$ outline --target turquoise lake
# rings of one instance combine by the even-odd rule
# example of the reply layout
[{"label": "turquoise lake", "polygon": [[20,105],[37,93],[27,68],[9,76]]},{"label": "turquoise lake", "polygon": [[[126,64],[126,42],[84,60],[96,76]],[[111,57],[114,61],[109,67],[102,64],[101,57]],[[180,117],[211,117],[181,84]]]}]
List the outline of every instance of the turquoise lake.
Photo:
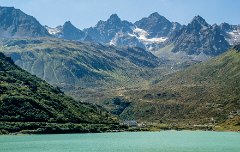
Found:
[{"label": "turquoise lake", "polygon": [[112,133],[90,134],[68,134],[46,135],[6,135],[0,136],[0,152],[240,152],[240,133],[228,132],[215,132],[193,131],[164,131],[160,132],[132,132]]}]

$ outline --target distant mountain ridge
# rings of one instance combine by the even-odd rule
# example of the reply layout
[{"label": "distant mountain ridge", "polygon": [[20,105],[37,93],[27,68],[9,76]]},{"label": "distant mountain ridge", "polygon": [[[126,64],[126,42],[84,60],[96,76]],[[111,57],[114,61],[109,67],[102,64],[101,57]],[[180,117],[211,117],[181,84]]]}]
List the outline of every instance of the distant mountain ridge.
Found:
[{"label": "distant mountain ridge", "polygon": [[106,21],[99,21],[98,24],[97,23],[95,27],[88,28],[83,30],[84,31],[91,37],[95,37],[97,42],[102,43],[106,43],[112,45],[119,46],[123,46],[140,47],[146,49],[152,50],[152,48],[156,47],[167,39],[167,36],[171,34],[173,31],[177,30],[182,26],[178,23],[170,22],[164,17],[155,12],[148,17],[136,22],[134,24],[130,22],[126,21],[122,21],[116,14],[111,15],[109,19]]},{"label": "distant mountain ridge", "polygon": [[124,47],[123,46],[139,47],[155,52],[159,49],[171,46],[171,52],[184,52],[189,55],[193,54],[198,55],[201,53],[211,56],[215,56],[222,53],[230,47],[230,45],[238,44],[240,41],[240,26],[236,25],[230,25],[226,23],[219,25],[210,25],[199,15],[193,18],[193,20],[186,26],[180,24],[176,22],[171,22],[156,12],[151,14],[147,17],[145,17],[140,20],[133,23],[126,21],[121,20],[116,14],[111,15],[107,21],[100,21],[93,27],[83,29],[83,31],[88,38],[89,41],[94,42]]},{"label": "distant mountain ridge", "polygon": [[193,18],[193,20],[186,26],[185,26],[171,35],[168,40],[164,43],[163,47],[170,45],[174,46],[173,47],[171,51],[174,52],[180,52],[178,51],[186,52],[186,54],[190,55],[194,54],[198,55],[202,53],[207,54],[205,55],[215,56],[220,54],[226,51],[230,46],[223,35],[219,26],[215,25],[212,26],[207,23],[201,16],[197,16]]},{"label": "distant mountain ridge", "polygon": [[108,43],[109,44],[112,39],[113,39],[116,34],[120,32],[127,33],[131,33],[134,26],[133,24],[127,21],[123,21],[119,18],[117,14],[112,14],[108,20],[106,21],[100,21],[93,27],[88,28],[83,30],[88,35],[93,38],[93,39],[95,42],[106,43],[104,44]]},{"label": "distant mountain ridge", "polygon": [[74,40],[83,41],[87,41],[91,40],[87,35],[86,33],[77,28],[69,21],[65,22],[63,26],[59,26],[55,28],[51,28],[47,26],[44,27],[48,30],[48,32],[56,37],[61,38],[68,40]]},{"label": "distant mountain ridge", "polygon": [[181,24],[180,24],[176,22],[171,22],[165,18],[166,17],[160,15],[160,14],[156,12],[154,13],[153,13],[147,17],[143,18],[140,20],[135,22],[134,24],[139,28],[144,30],[148,32],[150,38],[158,37],[167,37],[175,30],[179,30],[181,28]]},{"label": "distant mountain ridge", "polygon": [[0,7],[0,37],[5,38],[9,38],[13,37],[17,38],[28,37],[49,37],[51,36],[48,32],[35,18],[24,13],[20,10],[13,7]]},{"label": "distant mountain ridge", "polygon": [[173,52],[185,52],[187,55],[203,53],[210,56],[215,56],[222,53],[232,45],[238,44],[240,41],[240,25],[230,25],[226,23],[219,25],[210,25],[200,16],[196,16],[187,26],[179,24],[180,23],[170,21],[156,12],[151,14],[147,17],[145,17],[140,20],[133,23],[120,19],[117,14],[112,14],[108,20],[104,21],[99,21],[95,26],[81,30],[76,27],[69,21],[65,22],[64,25],[53,28],[41,25],[35,18],[24,13],[20,10],[12,7],[0,7],[0,37],[5,38],[50,37],[56,37],[69,40],[86,41],[118,46],[122,47],[126,46],[135,47],[140,47],[153,52],[159,52],[159,49],[169,48]]}]

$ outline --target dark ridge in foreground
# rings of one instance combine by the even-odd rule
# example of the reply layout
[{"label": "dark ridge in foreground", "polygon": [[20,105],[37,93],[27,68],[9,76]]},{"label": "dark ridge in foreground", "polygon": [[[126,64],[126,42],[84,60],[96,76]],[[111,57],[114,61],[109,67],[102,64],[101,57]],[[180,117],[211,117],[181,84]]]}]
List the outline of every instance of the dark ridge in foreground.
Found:
[{"label": "dark ridge in foreground", "polygon": [[56,132],[97,132],[109,130],[112,127],[117,124],[116,119],[110,115],[100,107],[85,103],[77,102],[67,96],[59,89],[48,84],[44,81],[30,74],[16,66],[10,58],[5,56],[0,52],[0,124],[0,133],[23,132],[39,132],[43,133]]}]

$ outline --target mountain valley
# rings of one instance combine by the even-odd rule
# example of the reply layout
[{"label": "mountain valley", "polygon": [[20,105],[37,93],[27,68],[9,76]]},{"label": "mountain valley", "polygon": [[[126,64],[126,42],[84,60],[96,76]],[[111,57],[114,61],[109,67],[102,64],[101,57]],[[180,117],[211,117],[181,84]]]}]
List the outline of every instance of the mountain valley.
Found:
[{"label": "mountain valley", "polygon": [[57,133],[80,132],[101,132],[121,129],[122,124],[136,121],[142,130],[161,129],[190,129],[240,131],[240,90],[239,86],[240,70],[240,26],[226,23],[210,25],[205,19],[198,15],[193,18],[189,24],[185,25],[170,21],[156,12],[133,23],[121,19],[117,14],[113,14],[105,21],[100,20],[95,26],[80,30],[69,21],[54,28],[42,25],[33,17],[13,7],[0,7],[0,124],[0,133],[12,133],[16,132],[29,133]]}]

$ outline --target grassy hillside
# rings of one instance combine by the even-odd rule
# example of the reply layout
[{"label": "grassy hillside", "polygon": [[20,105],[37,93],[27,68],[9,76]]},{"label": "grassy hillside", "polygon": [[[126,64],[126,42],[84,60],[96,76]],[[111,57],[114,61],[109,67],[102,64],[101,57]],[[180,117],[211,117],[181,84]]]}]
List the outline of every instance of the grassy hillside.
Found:
[{"label": "grassy hillside", "polygon": [[186,128],[200,128],[222,130],[240,130],[240,80],[239,82],[240,74],[240,53],[238,45],[224,54],[209,61],[192,66],[182,71],[168,75],[153,82],[152,86],[148,89],[134,90],[124,94],[125,100],[131,103],[129,105],[120,115],[123,119],[135,119],[142,122],[146,121],[161,124],[167,124],[170,126],[176,126]]},{"label": "grassy hillside", "polygon": [[[140,48],[120,48],[98,44],[75,42],[58,39],[40,38],[38,39],[2,39],[0,42],[0,50],[12,58],[17,65],[34,75],[45,80],[55,86],[59,86],[62,90],[76,99],[80,99],[84,101],[92,102],[103,98],[107,95],[108,97],[117,95],[127,88],[144,87],[148,85],[150,79],[158,77],[168,71],[168,65],[164,64],[164,62],[148,52]],[[157,67],[162,64],[161,68]]]},{"label": "grassy hillside", "polygon": [[111,124],[116,124],[117,122],[115,118],[110,115],[101,108],[93,105],[74,101],[73,99],[67,96],[57,88],[53,87],[37,77],[30,74],[16,66],[10,58],[5,56],[0,52],[0,133],[15,132],[37,132],[41,133],[46,132],[93,132],[102,131],[112,128]]}]

